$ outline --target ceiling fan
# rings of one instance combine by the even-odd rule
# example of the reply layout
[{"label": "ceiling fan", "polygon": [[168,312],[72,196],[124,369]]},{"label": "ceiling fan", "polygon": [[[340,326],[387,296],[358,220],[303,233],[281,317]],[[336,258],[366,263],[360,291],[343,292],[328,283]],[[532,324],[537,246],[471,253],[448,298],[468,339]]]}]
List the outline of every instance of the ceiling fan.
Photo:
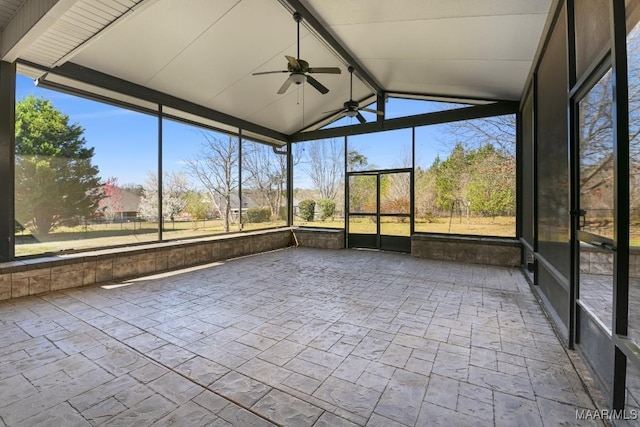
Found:
[{"label": "ceiling fan", "polygon": [[253,73],[253,75],[258,75],[280,73],[291,73],[287,79],[277,92],[279,94],[284,94],[292,83],[299,85],[306,81],[322,94],[327,94],[330,90],[309,74],[340,74],[341,70],[337,67],[310,67],[307,61],[300,59],[300,23],[303,17],[299,12],[295,12],[292,16],[297,23],[297,59],[291,56],[285,55],[288,62],[287,66],[287,70],[270,71]]},{"label": "ceiling fan", "polygon": [[366,120],[359,111],[364,111],[379,115],[384,115],[384,112],[371,109],[367,108],[359,107],[359,103],[353,99],[353,75],[354,67],[350,66],[349,65],[348,70],[350,74],[350,100],[344,103],[342,108],[336,110],[330,111],[325,112],[325,114],[331,114],[340,113],[345,115],[349,117],[356,117],[362,124],[366,123]]}]

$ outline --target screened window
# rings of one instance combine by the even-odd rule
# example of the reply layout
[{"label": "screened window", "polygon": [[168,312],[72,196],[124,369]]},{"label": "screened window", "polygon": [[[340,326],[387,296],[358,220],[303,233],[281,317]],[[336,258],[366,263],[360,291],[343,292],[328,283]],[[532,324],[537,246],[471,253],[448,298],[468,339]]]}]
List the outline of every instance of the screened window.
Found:
[{"label": "screened window", "polygon": [[344,159],[344,138],[333,138],[335,139],[309,141],[300,143],[294,145],[294,189],[293,193],[294,225],[316,227],[344,228]]},{"label": "screened window", "polygon": [[242,230],[252,230],[287,225],[287,163],[286,148],[277,148],[261,143],[249,140],[242,140],[242,188],[241,192]]},{"label": "screened window", "polygon": [[32,81],[18,74],[16,84],[16,147],[15,182],[16,256],[145,242],[157,240],[157,224],[141,215],[141,201],[149,174],[157,170],[157,118],[128,110],[34,86]]},{"label": "screened window", "polygon": [[[189,238],[227,232],[239,231],[239,213],[239,141],[238,137],[170,120],[163,119],[163,207],[164,239]],[[157,202],[149,208],[151,217],[157,218]],[[156,186],[151,182],[148,187],[149,195],[153,198]]]},{"label": "screened window", "polygon": [[515,233],[515,115],[503,116],[416,128],[415,139],[415,231],[423,232],[500,236],[514,237]]}]

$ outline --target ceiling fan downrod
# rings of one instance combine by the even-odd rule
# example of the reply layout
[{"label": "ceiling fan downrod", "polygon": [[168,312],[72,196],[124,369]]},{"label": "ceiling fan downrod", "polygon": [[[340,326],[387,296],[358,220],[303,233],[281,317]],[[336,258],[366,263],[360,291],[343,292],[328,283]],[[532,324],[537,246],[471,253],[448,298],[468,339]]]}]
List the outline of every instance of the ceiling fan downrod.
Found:
[{"label": "ceiling fan downrod", "polygon": [[[299,42],[300,38],[300,23],[302,20],[302,14],[297,11],[293,13],[293,17],[294,19],[297,23],[297,39]],[[300,44],[298,41],[297,50],[297,57],[296,59],[300,60]]]}]

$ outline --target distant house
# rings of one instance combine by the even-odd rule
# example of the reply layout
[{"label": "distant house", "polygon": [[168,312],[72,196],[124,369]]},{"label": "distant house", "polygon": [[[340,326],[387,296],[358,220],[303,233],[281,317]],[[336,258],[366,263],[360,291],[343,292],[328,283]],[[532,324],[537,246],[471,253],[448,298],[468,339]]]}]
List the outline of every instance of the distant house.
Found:
[{"label": "distant house", "polygon": [[242,197],[242,207],[240,207],[240,200],[237,193],[231,195],[231,216],[233,220],[237,220],[239,216],[240,211],[244,212],[248,209],[254,208],[258,208],[261,206],[255,202],[253,195],[243,192]]},{"label": "distant house", "polygon": [[129,220],[136,219],[139,215],[139,208],[141,196],[140,191],[136,189],[122,188],[122,198],[121,205],[122,209],[116,217],[122,220]]},{"label": "distant house", "polygon": [[134,220],[139,217],[140,203],[142,195],[142,187],[125,187],[111,186],[109,194],[103,194],[104,197],[100,200],[98,207],[92,220],[102,222],[121,222]]}]

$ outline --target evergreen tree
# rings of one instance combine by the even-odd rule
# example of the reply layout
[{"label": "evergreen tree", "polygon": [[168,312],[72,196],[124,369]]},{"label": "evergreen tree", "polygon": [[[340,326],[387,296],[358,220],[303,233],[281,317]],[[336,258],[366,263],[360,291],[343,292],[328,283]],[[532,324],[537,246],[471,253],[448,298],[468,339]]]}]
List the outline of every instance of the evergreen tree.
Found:
[{"label": "evergreen tree", "polygon": [[91,216],[95,213],[102,195],[98,168],[92,162],[95,148],[87,148],[83,129],[80,125],[70,123],[68,116],[55,109],[49,100],[30,96],[16,103],[16,162],[15,166],[16,188],[16,218],[20,223],[29,227],[35,234],[46,235],[63,220],[74,218]]},{"label": "evergreen tree", "polygon": [[515,161],[511,156],[507,156],[497,151],[494,146],[489,144],[474,151],[470,157],[473,169],[467,191],[472,211],[479,213],[484,216],[513,215],[515,210]]},{"label": "evergreen tree", "polygon": [[461,204],[466,204],[467,200],[467,185],[469,181],[470,161],[469,157],[462,144],[458,143],[454,148],[447,159],[442,162],[438,157],[434,162],[432,168],[436,173],[435,183],[437,192],[436,201],[437,205],[444,211],[449,211],[457,207]]}]

